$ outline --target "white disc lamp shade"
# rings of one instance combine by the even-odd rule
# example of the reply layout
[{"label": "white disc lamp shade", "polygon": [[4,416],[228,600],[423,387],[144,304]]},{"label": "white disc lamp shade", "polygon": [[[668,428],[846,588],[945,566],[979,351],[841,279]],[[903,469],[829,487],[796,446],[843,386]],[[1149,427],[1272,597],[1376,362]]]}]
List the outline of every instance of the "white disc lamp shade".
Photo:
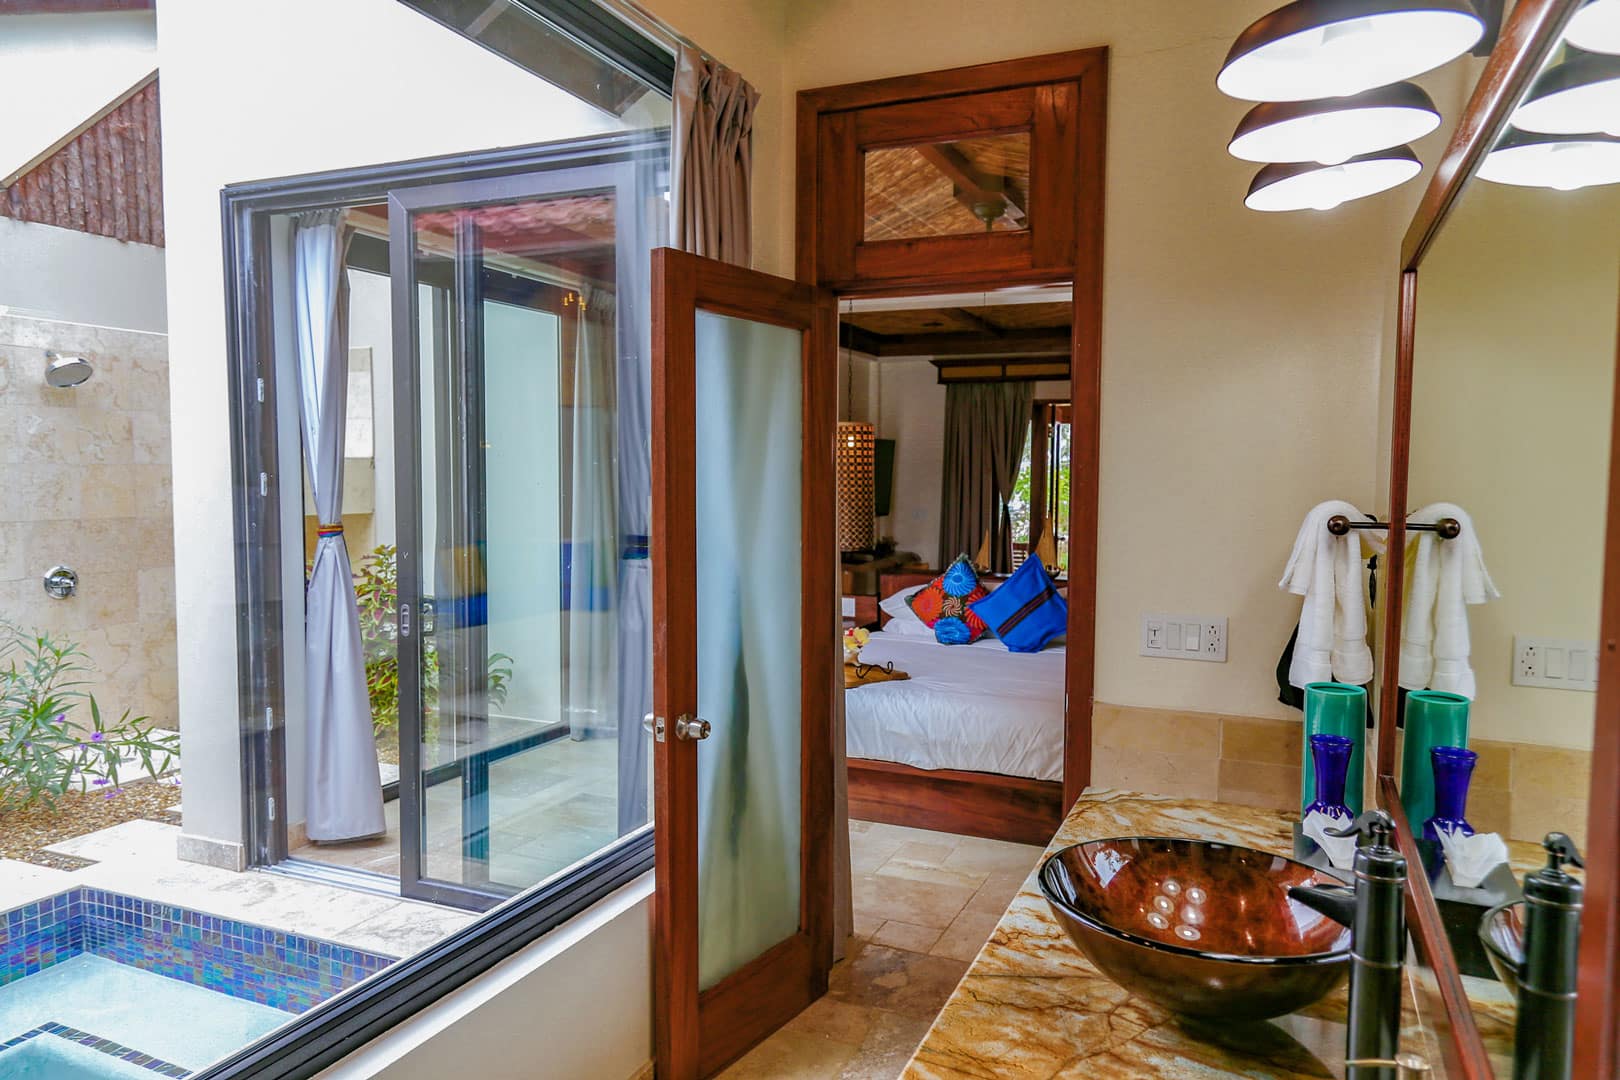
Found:
[{"label": "white disc lamp shade", "polygon": [[1409,147],[1401,146],[1354,157],[1340,164],[1326,166],[1314,163],[1271,164],[1259,171],[1250,186],[1245,203],[1250,209],[1269,212],[1313,209],[1322,211],[1396,187],[1421,173],[1421,163]]},{"label": "white disc lamp shade", "polygon": [[1550,188],[1568,191],[1585,187],[1620,183],[1620,138],[1604,134],[1559,135],[1510,130],[1480,165],[1477,174],[1482,179],[1509,185]]},{"label": "white disc lamp shade", "polygon": [[1620,55],[1620,0],[1590,0],[1587,4],[1576,13],[1566,29],[1565,40],[1576,47],[1588,51]]},{"label": "white disc lamp shade", "polygon": [[1239,123],[1228,149],[1238,159],[1267,163],[1314,162],[1326,165],[1340,164],[1355,156],[1415,141],[1439,127],[1441,116],[1427,93],[1413,83],[1403,82],[1348,97],[1304,102],[1265,102],[1255,106]]},{"label": "white disc lamp shade", "polygon": [[1572,57],[1546,70],[1538,77],[1512,117],[1513,126],[1525,131],[1549,134],[1583,134],[1597,131],[1620,136],[1620,56],[1576,52]]},{"label": "white disc lamp shade", "polygon": [[1258,101],[1298,101],[1347,96],[1408,79],[1437,67],[1468,51],[1484,34],[1485,26],[1468,0],[1296,0],[1252,23],[1234,42],[1216,82],[1221,91],[1236,98]]}]

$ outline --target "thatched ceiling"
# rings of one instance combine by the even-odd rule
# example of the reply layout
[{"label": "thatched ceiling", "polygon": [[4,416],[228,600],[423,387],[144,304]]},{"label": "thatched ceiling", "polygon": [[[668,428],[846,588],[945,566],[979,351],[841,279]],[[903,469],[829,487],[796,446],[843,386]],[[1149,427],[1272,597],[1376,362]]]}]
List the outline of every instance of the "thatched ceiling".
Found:
[{"label": "thatched ceiling", "polygon": [[1029,188],[1029,134],[1024,132],[935,144],[868,150],[864,160],[865,212],[864,238],[869,241],[1027,229],[1026,207]]}]

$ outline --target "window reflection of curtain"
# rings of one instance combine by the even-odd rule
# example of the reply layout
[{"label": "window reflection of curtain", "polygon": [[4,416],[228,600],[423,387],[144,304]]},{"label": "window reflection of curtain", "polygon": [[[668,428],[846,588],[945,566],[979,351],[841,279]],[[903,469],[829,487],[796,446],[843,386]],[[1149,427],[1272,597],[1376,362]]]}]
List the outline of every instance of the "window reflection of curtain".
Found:
[{"label": "window reflection of curtain", "polygon": [[974,555],[988,535],[990,570],[1000,574],[1012,569],[1012,528],[1008,508],[1029,430],[1034,384],[1027,382],[950,384],[947,388],[941,497],[940,563],[946,565],[959,554]]},{"label": "window reflection of curtain", "polygon": [[306,593],[307,831],[311,841],[340,841],[381,834],[386,827],[352,572],[341,525],[348,361],[347,336],[347,286],[343,260],[348,238],[337,209],[295,215],[292,233],[292,288],[304,457],[320,528]]},{"label": "window reflection of curtain", "polygon": [[564,605],[567,611],[567,667],[565,709],[572,737],[578,741],[593,731],[612,731],[616,725],[614,711],[617,621],[614,614],[619,552],[614,461],[615,439],[614,386],[617,350],[616,300],[612,290],[584,287],[581,291],[571,367],[571,467],[567,510],[569,521]]},{"label": "window reflection of curtain", "polygon": [[616,265],[619,304],[617,374],[616,461],[619,562],[617,622],[618,832],[623,836],[650,821],[648,791],[651,736],[643,731],[641,719],[652,711],[652,657],[651,569],[649,560],[650,506],[651,287],[649,251],[666,243],[670,213],[662,197],[655,162],[645,161],[635,164],[635,197],[632,206],[622,208],[618,227],[632,232],[625,247],[633,254],[628,265]]}]

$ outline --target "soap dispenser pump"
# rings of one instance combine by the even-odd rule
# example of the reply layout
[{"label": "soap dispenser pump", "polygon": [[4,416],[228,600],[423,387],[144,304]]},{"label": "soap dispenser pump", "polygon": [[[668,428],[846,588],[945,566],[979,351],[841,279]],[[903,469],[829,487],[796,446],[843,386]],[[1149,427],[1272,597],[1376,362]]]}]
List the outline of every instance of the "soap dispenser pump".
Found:
[{"label": "soap dispenser pump", "polygon": [[1514,1080],[1567,1080],[1572,1070],[1580,922],[1583,904],[1583,884],[1564,870],[1565,864],[1584,865],[1572,839],[1561,832],[1548,833],[1543,842],[1548,858],[1546,866],[1526,876],[1524,884],[1525,909],[1523,938],[1524,958],[1520,974],[1514,1060]]},{"label": "soap dispenser pump", "polygon": [[1345,1080],[1395,1080],[1402,997],[1402,966],[1405,952],[1404,897],[1407,875],[1407,862],[1390,843],[1395,824],[1385,810],[1366,811],[1341,830],[1328,830],[1329,835],[1360,835],[1366,842],[1357,849],[1354,861],[1355,886],[1353,894],[1337,887],[1291,886],[1290,897],[1352,928]]}]

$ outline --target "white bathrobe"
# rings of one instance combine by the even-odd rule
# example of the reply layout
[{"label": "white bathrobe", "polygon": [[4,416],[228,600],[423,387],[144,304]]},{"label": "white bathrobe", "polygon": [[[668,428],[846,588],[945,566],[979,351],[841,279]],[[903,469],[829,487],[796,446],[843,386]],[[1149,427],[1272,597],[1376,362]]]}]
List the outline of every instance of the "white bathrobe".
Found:
[{"label": "white bathrobe", "polygon": [[1373,657],[1367,642],[1367,618],[1363,542],[1374,552],[1382,551],[1382,531],[1352,530],[1344,537],[1334,536],[1327,529],[1328,518],[1341,514],[1353,520],[1366,520],[1366,515],[1348,502],[1328,501],[1313,508],[1303,521],[1279,587],[1304,597],[1289,673],[1289,684],[1302,689],[1311,682],[1331,681],[1364,686],[1373,676]]},{"label": "white bathrobe", "polygon": [[1436,689],[1474,698],[1475,676],[1470,663],[1471,644],[1466,606],[1481,604],[1500,595],[1483,561],[1478,535],[1468,514],[1454,504],[1436,503],[1422,508],[1407,519],[1412,523],[1431,524],[1450,516],[1462,525],[1459,537],[1442,541],[1431,530],[1408,535],[1408,545],[1416,546],[1402,622],[1399,685],[1407,690]]}]

